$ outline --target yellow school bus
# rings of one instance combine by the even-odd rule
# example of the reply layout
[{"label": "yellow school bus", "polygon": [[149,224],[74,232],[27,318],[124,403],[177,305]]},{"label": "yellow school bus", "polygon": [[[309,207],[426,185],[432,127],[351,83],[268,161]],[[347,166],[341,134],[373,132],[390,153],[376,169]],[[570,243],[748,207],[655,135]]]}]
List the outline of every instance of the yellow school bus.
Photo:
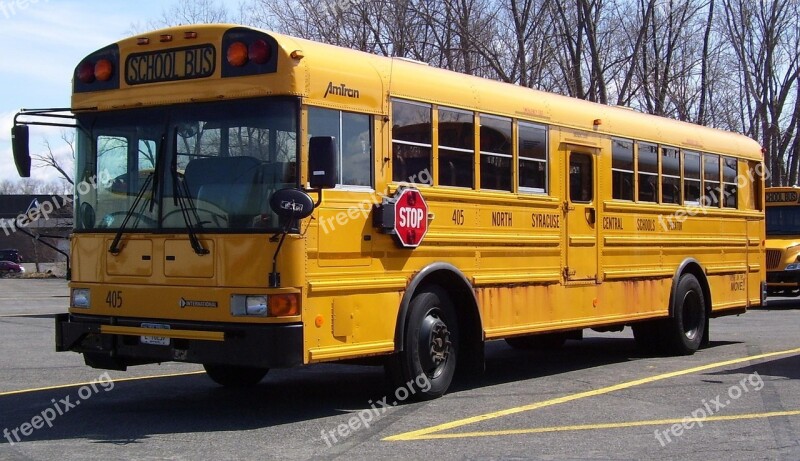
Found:
[{"label": "yellow school bus", "polygon": [[766,188],[766,258],[768,294],[773,295],[796,296],[800,295],[800,187],[774,187]]},{"label": "yellow school bus", "polygon": [[[230,25],[191,25],[161,30],[125,39],[90,54],[76,67],[71,108],[77,127],[77,172],[70,309],[56,320],[57,350],[80,352],[91,367],[120,370],[134,365],[170,361],[202,363],[211,378],[224,385],[254,385],[272,368],[336,361],[384,363],[395,384],[429,382],[415,392],[415,399],[435,398],[448,390],[456,365],[481,370],[485,341],[502,339],[519,348],[556,346],[590,328],[608,332],[632,326],[637,342],[675,354],[691,354],[709,339],[709,318],[742,312],[763,302],[765,278],[762,149],[744,136],[450,72],[405,59],[381,57],[255,29]],[[14,135],[19,170],[26,174],[28,125],[49,111],[20,113]]]}]

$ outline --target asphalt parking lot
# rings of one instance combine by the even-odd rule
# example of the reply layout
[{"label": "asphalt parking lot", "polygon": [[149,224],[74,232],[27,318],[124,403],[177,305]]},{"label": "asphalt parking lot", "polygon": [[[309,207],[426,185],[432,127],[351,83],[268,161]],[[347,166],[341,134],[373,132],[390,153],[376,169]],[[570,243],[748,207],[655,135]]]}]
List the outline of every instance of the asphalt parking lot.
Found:
[{"label": "asphalt parking lot", "polygon": [[67,289],[63,280],[18,280],[0,279],[0,456],[1,460],[142,459],[438,459],[665,459],[704,460],[800,459],[800,299],[772,298],[770,306],[741,316],[711,320],[711,345],[690,357],[652,357],[637,350],[629,330],[613,334],[587,333],[584,341],[572,341],[556,352],[520,352],[496,341],[487,345],[487,373],[460,380],[442,399],[421,403],[403,403],[403,392],[387,388],[381,368],[333,365],[318,365],[289,370],[272,370],[258,387],[246,390],[222,389],[209,380],[198,365],[168,364],[132,368],[126,373],[88,369],[78,354],[53,352],[53,313],[66,311]]}]

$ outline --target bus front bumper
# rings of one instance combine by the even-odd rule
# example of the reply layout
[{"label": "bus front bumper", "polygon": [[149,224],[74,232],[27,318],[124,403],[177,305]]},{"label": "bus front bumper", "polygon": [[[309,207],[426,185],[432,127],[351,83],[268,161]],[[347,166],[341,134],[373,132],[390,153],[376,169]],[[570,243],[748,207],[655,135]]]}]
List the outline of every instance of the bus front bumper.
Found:
[{"label": "bus front bumper", "polygon": [[86,365],[98,368],[124,371],[129,366],[175,361],[193,363],[228,365],[264,368],[285,368],[303,364],[303,327],[301,323],[281,324],[230,324],[83,316],[71,314],[60,314],[55,317],[56,351],[72,351],[84,354]]},{"label": "bus front bumper", "polygon": [[794,271],[771,271],[767,272],[767,286],[769,291],[792,290],[800,289],[800,270]]}]

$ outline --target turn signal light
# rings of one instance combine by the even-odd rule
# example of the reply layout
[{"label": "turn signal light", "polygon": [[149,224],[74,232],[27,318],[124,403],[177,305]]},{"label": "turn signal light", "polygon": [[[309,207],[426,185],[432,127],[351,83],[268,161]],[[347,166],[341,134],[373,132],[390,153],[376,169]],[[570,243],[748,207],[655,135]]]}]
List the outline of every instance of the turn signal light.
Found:
[{"label": "turn signal light", "polygon": [[278,294],[278,295],[269,295],[269,317],[284,317],[300,315],[298,295],[296,294]]}]

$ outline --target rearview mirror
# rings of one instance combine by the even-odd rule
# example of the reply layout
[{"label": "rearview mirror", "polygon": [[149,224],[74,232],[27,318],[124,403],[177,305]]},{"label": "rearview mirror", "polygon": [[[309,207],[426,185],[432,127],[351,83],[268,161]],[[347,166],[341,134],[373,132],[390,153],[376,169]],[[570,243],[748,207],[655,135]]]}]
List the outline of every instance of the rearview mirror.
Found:
[{"label": "rearview mirror", "polygon": [[318,189],[334,188],[338,180],[338,144],[335,137],[313,137],[310,139],[309,152],[309,180],[311,188]]},{"label": "rearview mirror", "polygon": [[310,196],[305,192],[299,189],[289,188],[276,191],[270,199],[270,206],[273,212],[281,218],[288,219],[302,219],[306,218],[312,214],[315,207],[314,202]]},{"label": "rearview mirror", "polygon": [[26,178],[30,177],[31,165],[31,158],[29,150],[29,127],[26,125],[16,125],[11,128],[12,146],[13,154],[16,166],[20,177]]}]

